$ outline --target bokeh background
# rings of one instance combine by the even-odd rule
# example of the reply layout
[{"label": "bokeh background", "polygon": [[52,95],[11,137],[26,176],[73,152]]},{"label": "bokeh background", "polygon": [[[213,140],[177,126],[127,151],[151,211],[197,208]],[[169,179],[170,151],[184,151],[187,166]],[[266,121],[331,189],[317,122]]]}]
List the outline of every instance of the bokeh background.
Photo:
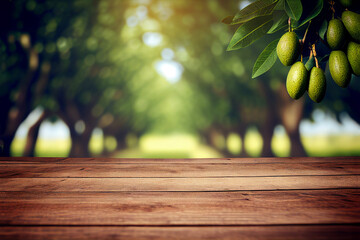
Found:
[{"label": "bokeh background", "polygon": [[360,79],[354,76],[348,89],[341,89],[334,84],[327,71],[328,85],[326,97],[322,103],[314,104],[307,95],[297,101],[290,99],[285,90],[286,75],[289,69],[278,62],[267,74],[251,80],[252,67],[257,57],[266,45],[283,34],[285,30],[257,41],[251,47],[226,53],[226,48],[235,28],[221,23],[222,19],[247,5],[250,1],[226,0],[68,0],[1,0],[0,6],[0,151],[2,156],[69,156],[78,157],[101,156],[124,157],[179,158],[202,157],[311,156],[360,155]]}]

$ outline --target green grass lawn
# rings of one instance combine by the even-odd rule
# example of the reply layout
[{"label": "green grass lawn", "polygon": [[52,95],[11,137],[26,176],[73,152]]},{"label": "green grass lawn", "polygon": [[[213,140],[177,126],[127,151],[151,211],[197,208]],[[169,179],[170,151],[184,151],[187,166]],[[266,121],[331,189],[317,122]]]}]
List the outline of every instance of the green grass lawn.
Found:
[{"label": "green grass lawn", "polygon": [[[115,157],[144,158],[208,158],[221,157],[221,154],[215,150],[201,143],[196,136],[189,134],[178,134],[166,135],[148,134],[139,139],[137,146],[129,148],[119,152],[116,152]],[[351,156],[360,155],[360,136],[344,135],[337,135],[335,136],[306,136],[302,138],[306,150],[310,156]],[[54,140],[49,140],[39,139],[36,146],[36,156],[51,156],[64,157],[68,154],[71,144],[70,139]],[[245,138],[245,146],[247,153],[251,156],[256,157],[260,155],[262,144],[262,137],[256,132],[249,132]],[[272,143],[273,150],[276,155],[282,157],[288,156],[290,152],[290,141],[286,135],[278,135],[273,138]],[[232,135],[225,143],[230,152],[237,153],[241,152],[240,146],[241,140],[238,135]],[[102,151],[103,147],[103,141],[101,137],[97,136],[92,138],[90,144],[91,152],[96,155]],[[25,143],[25,139],[15,139],[12,145],[12,152],[14,156],[21,156]],[[115,143],[110,139],[107,144],[113,149]]]}]

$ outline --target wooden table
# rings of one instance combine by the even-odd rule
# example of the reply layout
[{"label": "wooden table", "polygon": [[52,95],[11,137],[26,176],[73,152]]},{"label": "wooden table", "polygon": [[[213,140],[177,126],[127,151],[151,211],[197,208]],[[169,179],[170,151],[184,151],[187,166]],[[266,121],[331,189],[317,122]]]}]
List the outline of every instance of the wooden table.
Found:
[{"label": "wooden table", "polygon": [[360,157],[341,157],[337,158],[272,158],[226,159],[151,159],[57,158],[0,158],[0,239],[182,239],[360,239]]}]

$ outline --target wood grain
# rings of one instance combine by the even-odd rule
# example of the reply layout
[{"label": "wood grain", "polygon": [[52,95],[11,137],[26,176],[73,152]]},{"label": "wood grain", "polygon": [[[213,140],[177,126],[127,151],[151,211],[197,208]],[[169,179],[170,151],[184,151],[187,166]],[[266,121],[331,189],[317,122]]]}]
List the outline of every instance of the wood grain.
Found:
[{"label": "wood grain", "polygon": [[306,189],[350,188],[360,188],[360,175],[347,175],[343,176],[297,176],[275,177],[228,177],[206,178],[1,178],[0,185],[0,191],[19,191],[56,192],[69,191],[73,192],[96,191],[168,191],[232,191],[251,190]]},{"label": "wood grain", "polygon": [[176,239],[360,239],[360,157],[302,158],[283,158],[157,159],[74,158],[22,158],[1,157],[0,162],[0,239]]},{"label": "wood grain", "polygon": [[232,226],[223,226],[219,227],[213,226],[206,226],[202,227],[198,226],[190,227],[166,227],[162,226],[154,227],[117,227],[105,226],[83,227],[76,226],[72,227],[60,227],[46,226],[32,227],[22,226],[0,227],[0,239],[4,240],[15,239],[19,239],[46,240],[51,239],[66,240],[70,239],[77,240],[101,239],[104,240],[115,239],[138,240],[190,240],[211,239],[232,240],[239,239],[248,240],[269,239],[286,240],[290,239],[295,240],[339,240],[337,239],[349,240],[360,239],[360,226],[356,225],[344,225],[308,226],[304,226]]},{"label": "wood grain", "polygon": [[311,190],[289,191],[219,192],[92,192],[64,192],[60,193],[38,192],[0,192],[0,225],[119,225],[251,225],[302,224],[360,224],[360,189],[354,189],[340,190]]},{"label": "wood grain", "polygon": [[101,177],[103,178],[116,177],[208,177],[263,176],[282,176],[305,175],[347,175],[360,174],[360,165],[352,163],[345,163],[341,162],[315,163],[280,163],[276,164],[226,163],[217,163],[179,164],[163,163],[155,164],[108,164],[104,165],[96,164],[67,164],[69,163],[57,164],[52,163],[42,164],[31,163],[25,164],[2,164],[0,170],[0,178],[8,177],[15,178],[37,178],[41,177],[54,178],[58,178]]}]

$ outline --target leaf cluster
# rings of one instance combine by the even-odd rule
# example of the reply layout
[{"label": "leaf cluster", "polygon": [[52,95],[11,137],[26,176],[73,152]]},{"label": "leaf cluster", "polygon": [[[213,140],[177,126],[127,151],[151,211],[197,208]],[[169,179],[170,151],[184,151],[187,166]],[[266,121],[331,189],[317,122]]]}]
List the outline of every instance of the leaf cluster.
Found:
[{"label": "leaf cluster", "polygon": [[[272,34],[282,30],[296,31],[300,35],[307,35],[303,32],[313,35],[307,39],[304,38],[303,45],[308,46],[309,44],[324,38],[327,27],[327,19],[330,17],[328,13],[329,4],[323,0],[258,0],[237,12],[235,16],[230,16],[223,19],[224,23],[232,25],[239,25],[236,31],[229,42],[227,50],[229,51],[238,49],[249,46],[257,40],[265,35]],[[276,49],[279,38],[269,43],[261,53],[255,62],[252,73],[252,78],[255,78],[267,72],[274,64],[277,58]],[[303,55],[309,55],[309,51]],[[315,35],[317,39],[313,40]]]}]

